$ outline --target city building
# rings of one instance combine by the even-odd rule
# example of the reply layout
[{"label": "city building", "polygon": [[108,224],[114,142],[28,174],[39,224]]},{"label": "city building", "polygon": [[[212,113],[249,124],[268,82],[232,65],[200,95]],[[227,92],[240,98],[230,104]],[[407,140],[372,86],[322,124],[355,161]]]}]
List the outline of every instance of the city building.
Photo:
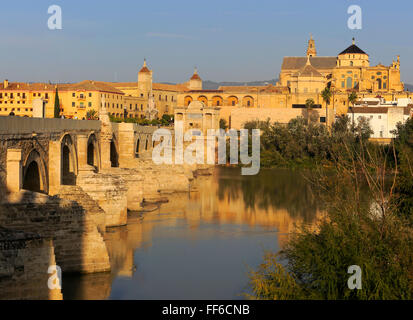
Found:
[{"label": "city building", "polygon": [[[318,56],[315,41],[311,35],[305,56],[284,57],[277,85],[251,86],[222,86],[215,90],[205,90],[197,68],[187,82],[178,84],[153,83],[153,72],[145,60],[137,75],[137,82],[107,82],[86,80],[76,84],[10,83],[6,80],[0,86],[0,115],[8,115],[12,113],[19,116],[33,116],[33,104],[40,105],[39,99],[43,101],[46,117],[53,117],[56,89],[59,94],[61,114],[68,118],[84,119],[89,110],[99,111],[104,102],[109,115],[120,118],[160,118],[165,114],[175,115],[175,109],[189,106],[194,101],[202,102],[205,107],[220,107],[219,118],[224,119],[231,125],[231,115],[241,113],[250,115],[254,118],[260,118],[260,114],[286,113],[286,109],[305,109],[308,99],[314,100],[313,109],[319,109],[320,122],[331,123],[336,115],[347,114],[350,106],[349,98],[350,92],[355,92],[359,100],[374,99],[382,99],[387,102],[413,98],[413,93],[404,90],[404,85],[400,79],[400,56],[388,66],[380,64],[370,67],[370,56],[357,46],[354,39],[352,44],[336,56]],[[331,91],[331,101],[324,101],[322,93],[326,87]],[[277,109],[278,111],[264,112],[264,109]],[[254,111],[243,112],[246,108]]]}]

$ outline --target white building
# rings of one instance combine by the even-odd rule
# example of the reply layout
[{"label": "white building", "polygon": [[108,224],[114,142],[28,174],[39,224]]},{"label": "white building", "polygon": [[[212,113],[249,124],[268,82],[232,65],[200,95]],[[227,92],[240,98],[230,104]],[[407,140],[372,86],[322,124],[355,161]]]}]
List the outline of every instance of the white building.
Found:
[{"label": "white building", "polygon": [[348,114],[353,122],[357,125],[358,121],[363,117],[367,119],[373,132],[371,138],[380,139],[387,139],[394,138],[394,136],[391,132],[396,129],[396,126],[399,122],[402,123],[406,122],[407,120],[412,114],[413,105],[405,106],[404,107],[398,106],[385,106],[382,105],[378,106],[360,106],[350,107]]}]

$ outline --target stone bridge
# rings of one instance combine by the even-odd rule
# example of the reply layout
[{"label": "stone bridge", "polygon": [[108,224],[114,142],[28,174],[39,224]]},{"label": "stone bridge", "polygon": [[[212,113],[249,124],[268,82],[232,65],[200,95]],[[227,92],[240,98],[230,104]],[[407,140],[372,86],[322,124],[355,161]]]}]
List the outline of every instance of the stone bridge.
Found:
[{"label": "stone bridge", "polygon": [[[10,117],[0,117],[0,234],[10,235],[0,241],[0,277],[3,270],[9,270],[5,277],[13,283],[17,273],[13,272],[16,261],[14,257],[35,252],[43,252],[48,263],[53,260],[61,267],[63,272],[80,272],[84,273],[110,271],[110,258],[103,238],[107,227],[119,226],[127,224],[127,212],[141,210],[145,203],[162,201],[166,194],[174,192],[187,192],[193,176],[194,167],[183,165],[155,165],[150,158],[155,143],[152,139],[153,132],[158,128],[138,126],[130,123],[111,123],[107,117],[102,117],[102,121],[90,121],[59,119],[45,119]],[[28,257],[22,262],[26,270],[42,270],[46,266],[32,265],[38,260]],[[31,246],[43,246],[51,244],[51,249],[25,250]]]}]

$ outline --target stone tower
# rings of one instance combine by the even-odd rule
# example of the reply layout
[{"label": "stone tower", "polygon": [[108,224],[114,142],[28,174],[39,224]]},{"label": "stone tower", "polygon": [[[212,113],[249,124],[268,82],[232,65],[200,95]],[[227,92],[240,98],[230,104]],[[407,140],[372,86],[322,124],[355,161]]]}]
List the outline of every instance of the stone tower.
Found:
[{"label": "stone tower", "polygon": [[138,74],[138,88],[140,92],[145,94],[145,95],[149,94],[152,90],[152,71],[148,69],[146,61],[146,59],[144,59],[144,63],[142,68],[141,69]]},{"label": "stone tower", "polygon": [[313,57],[317,56],[317,53],[314,38],[313,40],[311,33],[310,36],[310,40],[308,41],[307,56],[308,57]]},{"label": "stone tower", "polygon": [[194,73],[190,79],[188,87],[192,90],[202,90],[202,80],[198,74],[197,68],[195,66]]}]

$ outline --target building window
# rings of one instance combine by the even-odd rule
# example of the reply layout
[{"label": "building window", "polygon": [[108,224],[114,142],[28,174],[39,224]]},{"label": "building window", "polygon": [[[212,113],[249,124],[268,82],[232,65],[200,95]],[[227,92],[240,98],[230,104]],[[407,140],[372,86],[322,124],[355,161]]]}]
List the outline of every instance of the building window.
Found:
[{"label": "building window", "polygon": [[379,114],[378,119],[381,119],[381,115],[380,116]]},{"label": "building window", "polygon": [[92,107],[92,102],[88,102],[88,106],[91,107]]},{"label": "building window", "polygon": [[75,93],[72,93],[72,97],[75,97]]},{"label": "building window", "polygon": [[75,102],[72,102],[72,107],[75,107]]},{"label": "building window", "polygon": [[92,93],[89,93],[89,97],[92,97]]}]

